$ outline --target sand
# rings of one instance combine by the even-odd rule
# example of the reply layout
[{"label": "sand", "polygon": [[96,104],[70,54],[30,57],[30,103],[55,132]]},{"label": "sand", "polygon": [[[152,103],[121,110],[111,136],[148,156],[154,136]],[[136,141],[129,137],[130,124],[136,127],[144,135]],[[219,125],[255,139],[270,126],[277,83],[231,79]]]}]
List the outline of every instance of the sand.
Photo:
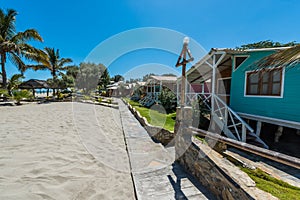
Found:
[{"label": "sand", "polygon": [[134,199],[134,191],[129,168],[129,163],[118,110],[106,107],[80,103],[50,103],[48,104],[33,104],[18,106],[0,106],[0,199],[104,199]]}]

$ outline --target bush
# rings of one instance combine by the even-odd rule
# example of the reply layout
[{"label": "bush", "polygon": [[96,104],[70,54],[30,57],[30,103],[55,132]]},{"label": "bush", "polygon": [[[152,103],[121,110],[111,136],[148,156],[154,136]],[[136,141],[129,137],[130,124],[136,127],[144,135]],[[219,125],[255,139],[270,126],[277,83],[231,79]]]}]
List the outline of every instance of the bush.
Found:
[{"label": "bush", "polygon": [[8,91],[5,89],[0,89],[0,97],[9,97]]},{"label": "bush", "polygon": [[15,90],[17,91],[13,91],[13,98],[16,102],[17,106],[18,105],[22,104],[19,102],[23,99],[32,99],[33,97],[33,95],[27,90]]},{"label": "bush", "polygon": [[83,99],[86,100],[91,100],[91,97],[87,95],[84,95]]},{"label": "bush", "polygon": [[161,104],[165,109],[167,113],[173,112],[176,108],[177,100],[176,101],[176,96],[170,89],[166,88],[164,89],[163,89],[159,96],[159,101],[160,99]]}]

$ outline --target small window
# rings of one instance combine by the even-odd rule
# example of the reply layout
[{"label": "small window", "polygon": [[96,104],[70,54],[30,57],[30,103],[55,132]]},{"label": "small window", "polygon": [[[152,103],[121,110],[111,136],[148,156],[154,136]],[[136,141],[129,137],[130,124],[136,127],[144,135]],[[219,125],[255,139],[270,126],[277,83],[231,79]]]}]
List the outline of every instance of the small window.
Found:
[{"label": "small window", "polygon": [[282,77],[282,73],[283,69],[281,68],[277,68],[275,69],[267,70],[263,70],[252,72],[248,72],[247,74],[246,91],[246,95],[251,95],[272,96],[281,96]]},{"label": "small window", "polygon": [[236,56],[234,57],[234,61],[235,65],[234,63],[234,69],[236,69],[249,57],[247,56]]}]

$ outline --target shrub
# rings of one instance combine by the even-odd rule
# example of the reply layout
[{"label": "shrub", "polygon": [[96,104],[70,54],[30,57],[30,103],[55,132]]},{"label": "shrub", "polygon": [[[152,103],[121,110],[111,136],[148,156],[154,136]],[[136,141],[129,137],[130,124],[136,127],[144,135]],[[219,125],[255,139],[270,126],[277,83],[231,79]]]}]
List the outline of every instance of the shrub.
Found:
[{"label": "shrub", "polygon": [[86,100],[90,100],[91,99],[90,96],[84,95],[83,99]]},{"label": "shrub", "polygon": [[167,113],[169,113],[175,110],[177,101],[176,99],[176,95],[171,90],[167,88],[163,89],[159,96],[159,99],[162,105],[165,109]]},{"label": "shrub", "polygon": [[0,89],[0,97],[9,97],[8,91],[5,89]]},{"label": "shrub", "polygon": [[17,105],[21,105],[20,101],[23,99],[32,99],[33,97],[31,93],[27,90],[15,90],[17,91],[13,91],[13,98],[16,102]]}]

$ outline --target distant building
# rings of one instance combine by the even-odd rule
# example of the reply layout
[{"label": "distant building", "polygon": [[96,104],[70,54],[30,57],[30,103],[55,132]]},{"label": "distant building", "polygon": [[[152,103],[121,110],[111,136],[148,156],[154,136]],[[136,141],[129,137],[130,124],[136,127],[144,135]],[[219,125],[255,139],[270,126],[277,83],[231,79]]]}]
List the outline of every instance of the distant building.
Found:
[{"label": "distant building", "polygon": [[145,85],[146,87],[147,95],[153,97],[157,102],[158,100],[159,94],[160,94],[163,89],[163,88],[167,88],[176,93],[177,89],[176,90],[177,83],[176,85],[177,77],[175,76],[151,76],[147,81]]}]

